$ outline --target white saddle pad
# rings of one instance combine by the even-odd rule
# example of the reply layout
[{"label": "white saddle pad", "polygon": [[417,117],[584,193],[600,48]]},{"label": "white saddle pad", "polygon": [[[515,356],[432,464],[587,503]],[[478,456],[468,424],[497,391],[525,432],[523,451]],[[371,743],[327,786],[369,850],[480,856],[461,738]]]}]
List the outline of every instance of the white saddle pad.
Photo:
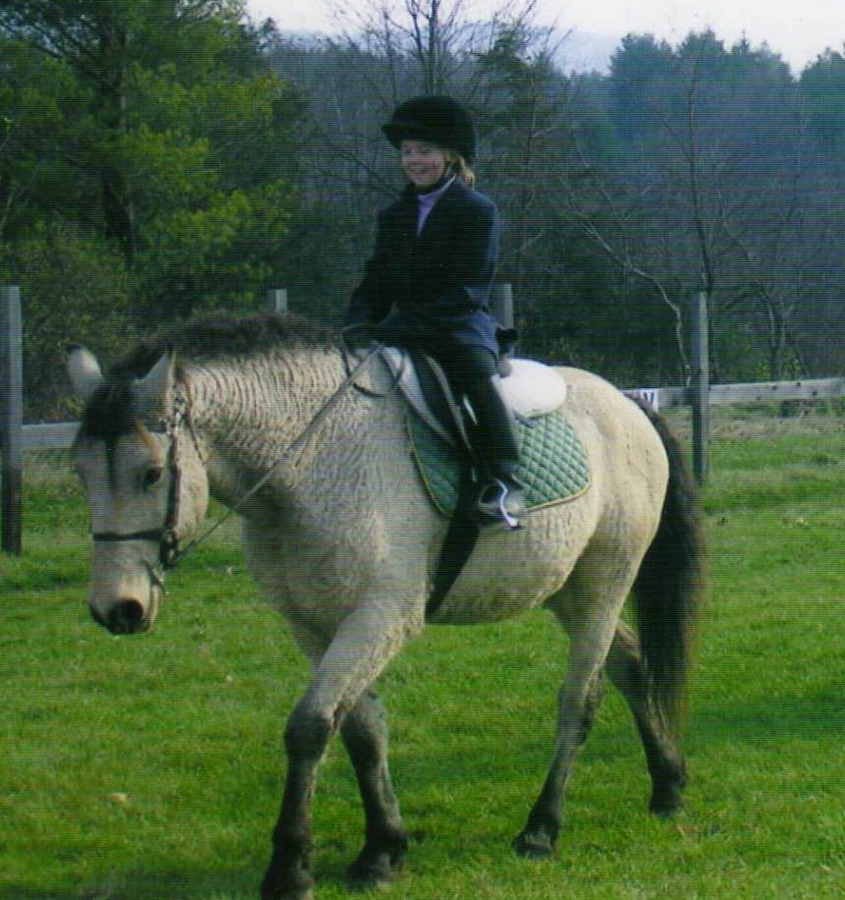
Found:
[{"label": "white saddle pad", "polygon": [[[556,410],[566,401],[566,383],[560,374],[547,365],[529,359],[511,359],[511,373],[501,379],[502,394],[506,403],[516,415],[525,418],[535,418]],[[452,439],[426,404],[416,372],[406,351],[396,347],[383,347],[380,354],[393,379],[398,379],[399,387],[413,407],[432,429],[450,443]]]}]

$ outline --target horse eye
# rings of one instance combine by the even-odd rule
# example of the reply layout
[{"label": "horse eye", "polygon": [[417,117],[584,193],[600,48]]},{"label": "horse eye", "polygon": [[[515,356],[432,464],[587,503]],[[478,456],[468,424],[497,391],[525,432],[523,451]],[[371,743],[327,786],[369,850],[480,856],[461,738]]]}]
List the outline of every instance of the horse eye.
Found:
[{"label": "horse eye", "polygon": [[162,466],[154,466],[147,469],[142,476],[142,483],[144,488],[149,488],[155,485],[161,479],[163,472]]}]

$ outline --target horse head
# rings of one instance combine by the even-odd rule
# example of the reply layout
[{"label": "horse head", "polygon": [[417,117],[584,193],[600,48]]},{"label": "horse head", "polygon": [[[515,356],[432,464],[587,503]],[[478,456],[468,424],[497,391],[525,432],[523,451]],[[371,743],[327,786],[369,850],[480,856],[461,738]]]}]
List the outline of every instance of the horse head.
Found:
[{"label": "horse head", "polygon": [[94,541],[94,560],[89,604],[94,619],[113,633],[145,632],[154,622],[163,590],[163,570],[173,564],[180,543],[192,535],[204,517],[208,501],[208,481],[190,418],[190,404],[186,385],[177,380],[174,354],[165,354],[142,377],[104,377],[95,356],[83,348],[78,348],[68,357],[67,368],[76,393],[84,403],[82,421],[74,446],[74,463],[86,492]]}]

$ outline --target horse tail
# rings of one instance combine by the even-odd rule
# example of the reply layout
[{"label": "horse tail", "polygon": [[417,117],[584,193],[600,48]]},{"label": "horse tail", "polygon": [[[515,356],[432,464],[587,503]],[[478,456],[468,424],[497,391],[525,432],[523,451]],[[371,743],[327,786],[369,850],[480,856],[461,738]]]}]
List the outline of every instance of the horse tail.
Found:
[{"label": "horse tail", "polygon": [[691,663],[695,629],[704,589],[704,547],[698,491],[686,465],[682,449],[661,416],[645,404],[641,405],[663,443],[669,461],[669,479],[657,532],[642,562],[633,587],[634,608],[638,625],[641,655],[649,697],[655,710],[672,731],[678,728],[685,712],[687,678]]}]

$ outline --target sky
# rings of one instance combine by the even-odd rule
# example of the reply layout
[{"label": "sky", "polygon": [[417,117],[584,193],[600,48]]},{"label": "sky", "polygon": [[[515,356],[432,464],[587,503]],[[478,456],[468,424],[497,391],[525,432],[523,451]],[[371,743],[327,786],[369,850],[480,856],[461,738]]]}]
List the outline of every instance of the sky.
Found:
[{"label": "sky", "polygon": [[[572,30],[571,51],[576,57],[588,36],[617,40],[627,33],[649,33],[676,46],[691,31],[711,30],[728,48],[745,36],[754,48],[765,43],[788,63],[796,75],[828,47],[842,53],[845,42],[845,2],[841,0],[539,0],[539,22],[557,24],[562,31]],[[332,25],[325,0],[247,0],[247,10],[254,19],[274,18],[281,31],[304,30],[330,33]],[[469,0],[473,8],[483,12],[501,5],[497,0]],[[366,0],[345,0],[350,7],[366,6]]]}]

